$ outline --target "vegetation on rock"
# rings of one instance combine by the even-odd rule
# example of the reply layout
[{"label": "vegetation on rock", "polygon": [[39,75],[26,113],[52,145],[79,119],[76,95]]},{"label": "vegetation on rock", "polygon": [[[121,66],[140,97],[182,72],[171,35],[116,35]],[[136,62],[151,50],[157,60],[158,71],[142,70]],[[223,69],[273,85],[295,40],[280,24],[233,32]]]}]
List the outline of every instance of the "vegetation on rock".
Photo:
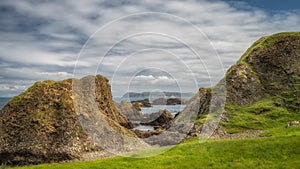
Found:
[{"label": "vegetation on rock", "polygon": [[[36,164],[40,163],[62,161],[81,157],[84,152],[101,150],[100,146],[95,144],[91,138],[89,138],[79,121],[77,117],[84,116],[88,118],[89,112],[76,112],[73,100],[77,95],[72,92],[72,79],[68,79],[60,82],[51,81],[37,82],[23,93],[15,97],[2,108],[3,113],[0,116],[0,163],[6,163],[12,165]],[[85,85],[89,85],[84,82],[88,78],[94,78],[96,88],[95,93],[98,106],[98,113],[101,113],[109,119],[112,126],[121,130],[127,130],[120,125],[127,127],[131,127],[131,125],[124,116],[119,113],[113,103],[109,84],[107,79],[102,76],[98,75],[95,77],[86,77],[78,81]]]},{"label": "vegetation on rock", "polygon": [[[281,33],[261,38],[250,47],[236,64],[229,69],[225,77],[226,83],[226,104],[225,111],[221,120],[221,129],[223,126],[228,133],[234,133],[249,130],[266,130],[284,126],[294,120],[300,120],[300,33]],[[201,130],[201,124],[204,123],[208,116],[207,111],[209,104],[203,104],[208,102],[209,98],[203,98],[200,102],[201,105],[205,105],[203,111],[203,106],[200,106],[199,117],[196,123]],[[206,95],[208,89],[199,91],[199,95]]]}]

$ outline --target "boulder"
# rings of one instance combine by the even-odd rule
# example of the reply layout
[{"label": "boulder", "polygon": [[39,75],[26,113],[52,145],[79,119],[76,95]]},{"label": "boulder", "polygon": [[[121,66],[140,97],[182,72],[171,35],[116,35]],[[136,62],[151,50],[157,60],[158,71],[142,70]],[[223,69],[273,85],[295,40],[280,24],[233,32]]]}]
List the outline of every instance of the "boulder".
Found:
[{"label": "boulder", "polygon": [[131,101],[131,103],[132,103],[137,107],[135,108],[140,109],[140,107],[152,107],[150,102],[149,99],[142,99],[144,100]]},{"label": "boulder", "polygon": [[145,114],[142,122],[140,123],[143,125],[159,126],[163,128],[166,128],[166,124],[167,125],[173,121],[174,119],[173,115],[167,110],[165,109],[163,110],[161,110],[155,113],[149,114],[150,115]]}]

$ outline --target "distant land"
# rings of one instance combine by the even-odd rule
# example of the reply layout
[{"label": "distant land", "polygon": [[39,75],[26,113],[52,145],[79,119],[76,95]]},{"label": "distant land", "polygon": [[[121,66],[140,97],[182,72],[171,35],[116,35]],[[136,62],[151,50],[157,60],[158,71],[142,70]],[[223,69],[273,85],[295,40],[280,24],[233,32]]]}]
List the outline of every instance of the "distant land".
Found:
[{"label": "distant land", "polygon": [[139,93],[135,92],[128,92],[123,95],[120,99],[123,100],[133,101],[145,99],[145,98],[149,98],[149,97],[154,99],[161,98],[183,98],[187,99],[192,97],[196,93],[187,93],[173,92],[169,92],[163,91],[165,92],[143,92]]}]

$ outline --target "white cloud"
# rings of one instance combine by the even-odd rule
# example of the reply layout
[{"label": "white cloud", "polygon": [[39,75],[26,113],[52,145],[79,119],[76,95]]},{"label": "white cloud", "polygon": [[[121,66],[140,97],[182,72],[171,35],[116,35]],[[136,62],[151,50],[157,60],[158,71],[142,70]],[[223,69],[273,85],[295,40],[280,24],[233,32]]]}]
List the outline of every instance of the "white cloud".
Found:
[{"label": "white cloud", "polygon": [[144,75],[140,75],[133,78],[133,84],[141,85],[145,86],[144,85],[152,84],[150,85],[168,85],[176,83],[176,80],[173,79],[166,76],[159,76],[155,77],[152,75],[147,75],[149,76]]}]

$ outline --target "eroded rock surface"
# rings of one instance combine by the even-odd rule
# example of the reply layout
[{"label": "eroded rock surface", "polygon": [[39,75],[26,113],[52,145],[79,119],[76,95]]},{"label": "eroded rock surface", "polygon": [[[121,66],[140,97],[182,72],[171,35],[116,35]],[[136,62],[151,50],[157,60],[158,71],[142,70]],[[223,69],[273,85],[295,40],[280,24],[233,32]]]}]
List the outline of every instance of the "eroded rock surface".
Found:
[{"label": "eroded rock surface", "polygon": [[[85,129],[83,129],[78,117],[84,119],[91,119],[93,114],[87,111],[91,111],[88,99],[83,99],[74,106],[74,98],[79,97],[79,93],[72,93],[72,81],[75,79],[68,79],[60,82],[51,81],[37,82],[23,93],[15,97],[2,108],[3,113],[0,116],[0,163],[6,163],[10,165],[39,164],[38,163],[56,162],[80,158],[83,153],[101,150],[101,145],[96,144],[86,133]],[[131,128],[132,124],[124,116],[119,113],[113,103],[108,79],[102,76],[98,75],[96,77],[89,76],[77,81],[81,82],[82,86],[88,91],[90,84],[84,83],[93,78],[95,87],[94,94],[91,98],[96,106],[94,113],[102,116],[117,130],[132,133],[124,127]],[[88,94],[88,92],[82,91],[81,94]]]}]

